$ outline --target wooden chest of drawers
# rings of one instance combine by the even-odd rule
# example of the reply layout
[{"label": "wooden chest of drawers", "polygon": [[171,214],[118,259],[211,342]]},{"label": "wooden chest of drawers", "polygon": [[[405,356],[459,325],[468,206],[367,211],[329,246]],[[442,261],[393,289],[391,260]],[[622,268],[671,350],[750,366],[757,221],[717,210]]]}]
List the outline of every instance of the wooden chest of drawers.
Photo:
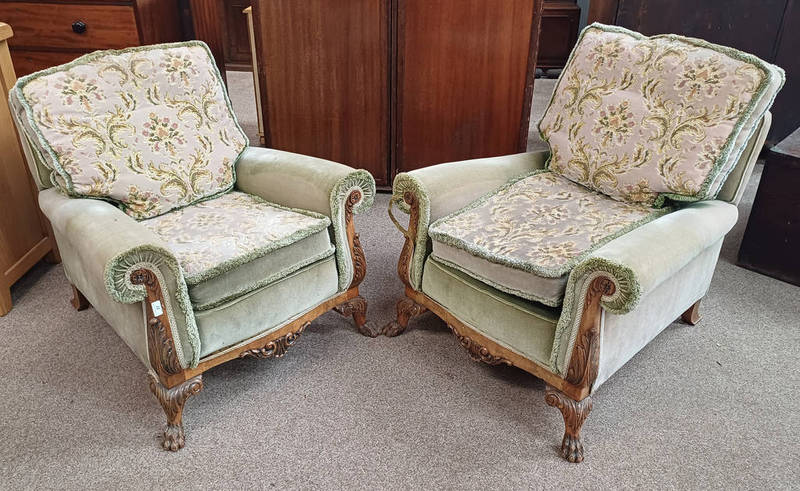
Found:
[{"label": "wooden chest of drawers", "polygon": [[10,40],[11,56],[18,76],[70,61],[82,54],[100,49],[121,48],[138,45],[177,41],[182,39],[180,14],[177,0],[76,0],[46,1],[36,0],[20,1],[0,0],[0,20],[10,25],[16,35]]}]

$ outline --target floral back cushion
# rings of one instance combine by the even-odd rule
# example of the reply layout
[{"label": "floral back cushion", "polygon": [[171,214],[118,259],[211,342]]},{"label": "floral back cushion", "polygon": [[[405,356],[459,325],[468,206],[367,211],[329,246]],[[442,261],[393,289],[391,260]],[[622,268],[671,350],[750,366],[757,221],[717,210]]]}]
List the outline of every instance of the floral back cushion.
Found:
[{"label": "floral back cushion", "polygon": [[52,170],[51,181],[70,196],[100,198],[115,202],[127,213],[137,219],[153,217],[231,189],[234,182],[234,163],[247,144],[247,139],[236,120],[216,66],[206,45],[198,41],[138,47],[119,51],[100,51],[83,56],[70,63],[23,77],[15,84],[13,97],[25,110],[26,121],[24,127],[31,135],[46,166]]},{"label": "floral back cushion", "polygon": [[592,24],[584,30],[558,82],[549,106],[539,125],[541,134],[551,147],[550,170],[618,200],[661,206],[667,198],[684,202],[714,198],[781,86],[784,80],[784,71],[751,55],[696,39],[670,35],[647,37],[619,27]]}]

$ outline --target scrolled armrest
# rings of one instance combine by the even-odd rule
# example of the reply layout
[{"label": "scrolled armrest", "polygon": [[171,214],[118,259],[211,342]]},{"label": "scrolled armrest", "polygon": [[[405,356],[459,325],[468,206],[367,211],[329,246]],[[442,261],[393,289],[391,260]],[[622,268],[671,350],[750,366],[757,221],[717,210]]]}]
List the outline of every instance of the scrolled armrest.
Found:
[{"label": "scrolled armrest", "polygon": [[369,172],[327,160],[278,150],[250,146],[242,155],[236,165],[237,188],[245,192],[256,195],[270,202],[288,207],[318,212],[331,218],[334,235],[340,292],[356,284],[365,271],[356,265],[364,265],[363,255],[357,246],[358,238],[352,230],[352,215],[369,209],[373,204],[375,193],[375,181]]},{"label": "scrolled armrest", "polygon": [[371,207],[375,193],[375,183],[369,172],[331,161],[284,151],[258,147],[250,147],[244,151],[236,165],[237,188],[245,192],[259,196],[267,201],[288,207],[314,211],[331,217],[335,208],[343,204],[349,191],[359,189],[363,197],[353,210],[358,213]]},{"label": "scrolled armrest", "polygon": [[[133,283],[132,274],[141,269],[151,270],[158,279],[164,294],[164,308],[168,315],[171,325],[175,327],[179,338],[175,344],[180,354],[181,362],[189,366],[195,366],[199,360],[200,342],[193,311],[182,271],[177,260],[157,235],[109,203],[100,200],[67,198],[53,189],[40,192],[39,200],[42,210],[49,219],[60,241],[68,241],[72,248],[93,261],[103,265],[103,278],[92,278],[92,281],[102,281],[109,296],[119,303],[136,303],[146,300],[146,289],[144,285]],[[177,305],[181,312],[174,312],[172,305]]]},{"label": "scrolled armrest", "polygon": [[608,295],[602,296],[600,303],[605,310],[615,314],[626,314],[635,309],[641,296],[648,294],[708,248],[720,241],[736,222],[739,213],[735,205],[719,201],[705,201],[691,204],[658,218],[611,241],[594,251],[570,272],[560,318],[556,330],[555,343],[551,363],[560,370],[564,370],[568,352],[578,328],[580,314],[589,285],[597,277],[607,277],[615,286]]}]

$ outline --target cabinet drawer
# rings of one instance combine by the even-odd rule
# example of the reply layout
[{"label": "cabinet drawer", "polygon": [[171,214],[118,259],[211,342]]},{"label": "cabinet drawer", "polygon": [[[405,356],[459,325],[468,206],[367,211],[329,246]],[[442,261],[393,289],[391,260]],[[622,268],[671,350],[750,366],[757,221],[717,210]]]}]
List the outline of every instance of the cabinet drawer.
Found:
[{"label": "cabinet drawer", "polygon": [[69,62],[83,54],[82,52],[70,52],[20,50],[15,49],[11,51],[12,63],[18,78],[28,74],[47,68]]},{"label": "cabinet drawer", "polygon": [[[109,5],[84,5],[56,3],[0,2],[0,18],[12,27],[15,35],[8,41],[12,47],[69,49],[70,50],[89,50],[113,48],[122,48],[139,44],[135,13],[131,6]],[[73,24],[79,21],[85,23],[85,31],[81,33],[73,31]]]}]

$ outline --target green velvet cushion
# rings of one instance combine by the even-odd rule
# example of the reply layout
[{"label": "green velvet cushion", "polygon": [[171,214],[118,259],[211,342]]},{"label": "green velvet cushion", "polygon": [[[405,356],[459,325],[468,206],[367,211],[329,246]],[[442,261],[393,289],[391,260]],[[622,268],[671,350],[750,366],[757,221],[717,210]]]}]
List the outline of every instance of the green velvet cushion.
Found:
[{"label": "green velvet cushion", "polygon": [[178,260],[185,276],[194,310],[206,310],[270,283],[309,264],[334,254],[328,231],[330,219],[323,215],[303,210],[291,210],[265,201],[258,197],[234,190],[220,197],[183,208],[139,223],[161,237]]},{"label": "green velvet cushion", "polygon": [[261,287],[274,282],[314,262],[334,255],[334,248],[331,244],[328,228],[307,237],[275,250],[232,269],[224,273],[199,283],[188,285],[188,291],[195,311],[207,310]]},{"label": "green velvet cushion", "polygon": [[422,281],[422,291],[440,304],[461,321],[502,345],[549,368],[556,324],[560,313],[559,309],[550,308],[535,302],[531,302],[509,295],[478,281],[463,273],[438,262],[433,258],[429,258],[425,263]]},{"label": "green velvet cushion", "polygon": [[338,285],[338,277],[335,258],[332,256],[305,267],[281,279],[215,308],[199,312],[195,315],[200,337],[201,349],[200,356],[204,357],[219,350],[235,345],[256,335],[269,332],[277,328],[336,294]]}]

